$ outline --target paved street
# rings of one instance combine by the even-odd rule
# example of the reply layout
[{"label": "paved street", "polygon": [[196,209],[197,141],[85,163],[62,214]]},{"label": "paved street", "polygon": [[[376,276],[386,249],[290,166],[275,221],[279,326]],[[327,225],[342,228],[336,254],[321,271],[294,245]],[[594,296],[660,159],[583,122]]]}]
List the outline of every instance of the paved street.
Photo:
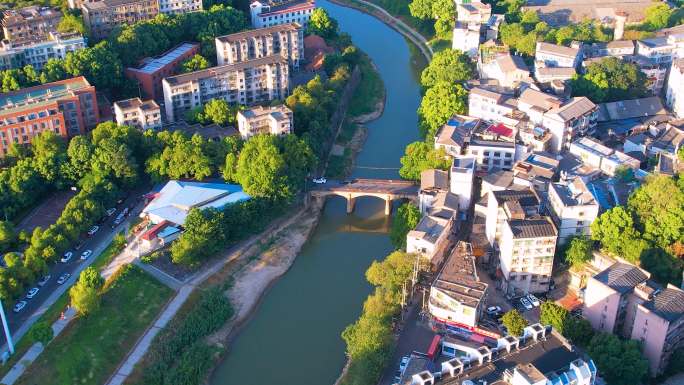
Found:
[{"label": "paved street", "polygon": [[[38,278],[35,283],[27,288],[25,293],[20,296],[17,301],[26,300],[28,305],[18,313],[10,311],[6,313],[9,328],[15,343],[19,340],[30,327],[47,309],[53,303],[72,285],[76,282],[78,276],[108,245],[113,239],[115,234],[125,228],[133,218],[131,214],[112,231],[110,227],[119,213],[131,203],[135,202],[138,197],[150,191],[149,185],[144,184],[131,192],[130,196],[117,207],[117,212],[110,217],[92,237],[83,237],[79,239],[85,242],[82,248],[74,250],[73,245],[67,250],[73,253],[71,260],[66,263],[59,262],[50,269],[51,278],[33,299],[26,299],[26,293],[32,288],[37,287]],[[59,277],[67,272],[72,275],[64,285],[56,284]],[[0,333],[1,353],[8,350],[4,333]],[[93,254],[85,261],[80,259],[81,254],[87,250],[92,250]],[[141,202],[133,211],[139,211],[142,206]]]},{"label": "paved street", "polygon": [[386,193],[397,194],[409,194],[418,195],[419,186],[409,182],[401,180],[396,181],[390,180],[364,179],[354,179],[355,182],[350,184],[341,184],[339,180],[328,180],[323,184],[313,184],[309,187],[310,191],[325,191],[348,192]]}]

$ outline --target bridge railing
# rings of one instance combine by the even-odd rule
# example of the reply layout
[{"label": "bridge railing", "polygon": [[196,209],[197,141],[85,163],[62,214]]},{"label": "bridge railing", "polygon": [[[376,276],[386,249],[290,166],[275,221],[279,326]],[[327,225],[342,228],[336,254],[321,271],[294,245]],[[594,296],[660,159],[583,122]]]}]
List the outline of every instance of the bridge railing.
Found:
[{"label": "bridge railing", "polygon": [[393,180],[371,179],[367,179],[357,178],[356,180],[359,182],[376,183],[385,184],[406,185],[414,185],[415,183],[411,181],[401,180]]}]

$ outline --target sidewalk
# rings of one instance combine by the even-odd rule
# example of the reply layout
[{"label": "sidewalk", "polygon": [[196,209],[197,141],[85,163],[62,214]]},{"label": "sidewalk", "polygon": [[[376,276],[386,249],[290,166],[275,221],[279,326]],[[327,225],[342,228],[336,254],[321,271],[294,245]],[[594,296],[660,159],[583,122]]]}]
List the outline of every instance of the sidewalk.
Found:
[{"label": "sidewalk", "polygon": [[[37,341],[9,372],[2,378],[1,382],[7,385],[11,385],[22,375],[26,368],[25,368],[24,363],[29,364],[33,362],[40,354],[44,349],[43,345]],[[64,319],[60,318],[52,325],[55,337],[62,331],[70,320],[74,317],[77,312],[75,308],[71,307],[66,311],[64,313]]]}]

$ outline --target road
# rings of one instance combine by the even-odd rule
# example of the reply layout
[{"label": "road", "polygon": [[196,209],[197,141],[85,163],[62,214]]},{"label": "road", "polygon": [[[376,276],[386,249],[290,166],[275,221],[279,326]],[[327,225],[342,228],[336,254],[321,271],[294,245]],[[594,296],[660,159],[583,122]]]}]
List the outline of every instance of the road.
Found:
[{"label": "road", "polygon": [[367,179],[354,179],[354,182],[350,184],[341,184],[339,180],[328,180],[323,184],[316,184],[314,183],[306,187],[313,191],[330,191],[353,192],[381,193],[404,194],[410,194],[417,195],[419,189],[418,185],[402,180],[389,180]]},{"label": "road", "polygon": [[[117,215],[126,207],[135,202],[138,197],[150,191],[150,186],[145,183],[131,192],[130,196],[117,207],[117,211],[108,219],[92,237],[80,237],[85,243],[78,251],[73,249],[74,242],[68,250],[74,254],[68,263],[59,262],[50,268],[49,274],[51,278],[39,291],[33,299],[26,299],[26,293],[31,289],[37,286],[40,277],[19,296],[17,302],[23,300],[27,301],[27,306],[18,313],[14,313],[11,309],[6,313],[9,329],[15,340],[13,341],[16,345],[17,339],[16,334],[31,318],[33,323],[37,319],[36,315],[42,315],[57,297],[51,298],[54,293],[64,285],[58,285],[57,281],[61,275],[68,273],[72,275],[65,286],[75,283],[78,278],[74,276],[74,272],[81,268],[83,264],[90,264],[108,244],[113,233],[120,231],[134,218],[130,215],[112,231],[110,227],[114,222]],[[0,332],[0,343],[3,347],[0,352],[7,351],[5,333]],[[87,250],[92,250],[93,254],[85,261],[80,259],[81,254]],[[133,210],[140,210],[142,203]]]}]

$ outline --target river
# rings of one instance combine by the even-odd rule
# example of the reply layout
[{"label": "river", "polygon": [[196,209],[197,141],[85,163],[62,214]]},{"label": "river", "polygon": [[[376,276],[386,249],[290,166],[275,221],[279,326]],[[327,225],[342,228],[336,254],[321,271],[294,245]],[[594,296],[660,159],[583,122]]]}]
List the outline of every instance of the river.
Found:
[{"label": "river", "polygon": [[[333,384],[346,362],[345,351],[346,345],[341,336],[342,330],[361,316],[363,302],[374,289],[365,279],[365,272],[374,260],[383,260],[393,249],[389,239],[394,217],[384,217],[384,201],[374,198],[357,198],[354,213],[346,215],[346,201],[340,196],[327,201],[315,232],[291,268],[270,290],[252,318],[231,343],[230,352],[211,377],[210,385],[247,384],[258,385]],[[357,159],[357,168],[353,175],[360,178],[398,179],[399,160],[408,144],[418,139],[417,112],[420,102],[418,80],[427,63],[420,50],[406,41],[401,35],[374,18],[357,11],[332,4],[324,0],[318,0],[317,5],[324,8],[339,21],[340,29],[352,34],[354,43],[373,59],[384,81],[387,92],[386,106],[383,117],[367,125],[370,135]]]}]

